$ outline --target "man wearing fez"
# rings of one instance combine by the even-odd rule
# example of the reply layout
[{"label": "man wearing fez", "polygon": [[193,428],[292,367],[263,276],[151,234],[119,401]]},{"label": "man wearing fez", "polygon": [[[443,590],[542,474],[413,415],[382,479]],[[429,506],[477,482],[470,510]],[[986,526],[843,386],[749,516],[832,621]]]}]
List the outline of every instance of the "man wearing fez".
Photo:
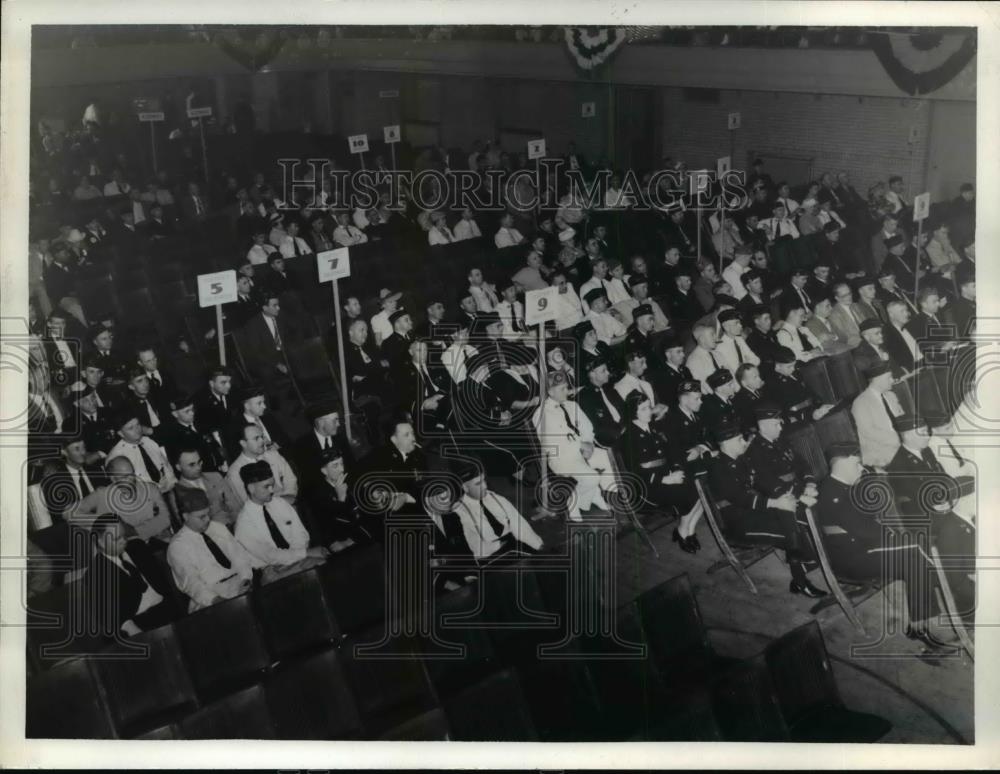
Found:
[{"label": "man wearing fez", "polygon": [[265,568],[264,581],[281,574],[281,569],[294,565],[296,572],[323,563],[330,553],[326,547],[309,547],[310,536],[293,506],[284,497],[275,497],[275,480],[270,465],[261,459],[242,466],[239,472],[240,480],[247,493],[247,499],[238,516],[235,531],[236,538],[252,557],[254,568]]},{"label": "man wearing fez", "polygon": [[577,403],[568,399],[568,381],[563,373],[553,373],[548,380],[546,400],[534,414],[533,420],[541,445],[547,451],[550,470],[556,475],[573,478],[576,483],[576,497],[570,500],[569,519],[582,522],[581,512],[595,506],[607,512],[608,506],[602,492],[613,489],[615,483],[607,450],[597,446],[592,423]]},{"label": "man wearing fez", "polygon": [[178,505],[183,519],[183,525],[171,539],[166,556],[175,584],[189,599],[188,612],[192,612],[238,596],[250,590],[253,577],[253,559],[224,524],[214,519],[207,495],[199,488],[182,487],[177,492]]},{"label": "man wearing fez", "polygon": [[862,493],[866,484],[859,446],[852,442],[833,443],[827,451],[830,475],[819,484],[817,505],[814,511],[825,550],[835,575],[853,582],[868,581],[879,583],[894,580],[904,580],[909,624],[906,631],[907,637],[919,641],[934,652],[948,648],[928,632],[928,620],[936,613],[933,609],[933,590],[935,571],[927,552],[913,539],[890,539],[892,528],[879,522],[875,514],[861,511],[857,504],[865,501]]},{"label": "man wearing fez", "polygon": [[747,443],[737,423],[719,427],[715,435],[720,451],[719,458],[711,465],[709,473],[709,487],[721,512],[725,533],[742,542],[775,546],[785,551],[791,575],[790,592],[813,598],[825,596],[824,592],[814,586],[807,577],[804,563],[815,560],[807,532],[797,520],[796,511],[800,503],[807,506],[815,505],[816,500],[803,493],[797,497],[790,491],[773,497],[761,490],[753,469],[745,455]]},{"label": "man wearing fez", "polygon": [[315,530],[318,541],[332,552],[336,553],[355,545],[365,545],[382,538],[382,524],[366,523],[358,510],[349,490],[344,456],[338,447],[332,446],[319,451],[309,462],[310,467],[305,494],[311,525]]},{"label": "man wearing fez", "polygon": [[170,491],[175,484],[176,480],[166,455],[162,448],[153,440],[145,435],[139,419],[133,410],[122,409],[113,424],[117,432],[119,439],[107,454],[111,458],[122,456],[129,461],[136,477],[140,480],[153,484],[162,492]]},{"label": "man wearing fez", "polygon": [[294,503],[298,492],[298,484],[297,477],[284,457],[273,449],[267,449],[260,429],[257,425],[248,423],[242,427],[238,439],[241,452],[230,465],[227,475],[227,479],[241,503],[247,495],[240,472],[243,467],[258,462],[265,462],[272,471],[272,487],[282,497]]},{"label": "man wearing fez", "polygon": [[205,493],[209,503],[211,518],[227,526],[233,525],[242,503],[242,498],[237,495],[228,481],[221,473],[214,471],[204,471],[201,451],[198,444],[185,444],[178,447],[173,458],[175,468],[178,474],[176,490],[177,497],[182,496],[184,489],[197,489]]},{"label": "man wearing fez", "polygon": [[486,561],[514,551],[533,553],[542,549],[543,541],[512,503],[504,497],[488,489],[485,475],[477,464],[462,465],[459,475],[462,480],[463,495],[454,505],[454,511],[459,517],[466,542],[477,560]]},{"label": "man wearing fez", "polygon": [[863,374],[879,363],[885,362],[889,364],[894,378],[898,378],[903,375],[904,371],[892,358],[884,347],[884,327],[881,321],[875,317],[864,320],[859,327],[862,342],[851,352],[856,369],[859,374]]},{"label": "man wearing fez", "polygon": [[195,410],[193,397],[186,395],[177,395],[169,403],[171,417],[165,421],[161,435],[168,457],[175,459],[179,449],[192,445],[199,449],[205,470],[226,472],[228,467],[223,449],[211,434],[195,426]]}]

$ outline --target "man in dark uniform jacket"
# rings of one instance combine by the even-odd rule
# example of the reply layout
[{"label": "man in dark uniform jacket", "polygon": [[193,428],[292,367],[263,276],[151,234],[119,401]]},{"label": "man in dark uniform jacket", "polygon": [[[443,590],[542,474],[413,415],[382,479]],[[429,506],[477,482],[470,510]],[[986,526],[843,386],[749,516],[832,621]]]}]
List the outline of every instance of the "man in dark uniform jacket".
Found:
[{"label": "man in dark uniform jacket", "polygon": [[191,396],[177,395],[169,402],[170,416],[165,418],[160,437],[170,459],[173,460],[182,448],[198,448],[203,464],[203,470],[211,472],[225,472],[227,465],[226,455],[222,444],[205,428],[196,426],[194,401]]},{"label": "man in dark uniform jacket", "polygon": [[754,472],[757,489],[774,498],[789,491],[797,496],[804,492],[813,498],[817,495],[816,480],[805,461],[796,455],[788,442],[781,437],[782,425],[781,408],[772,404],[763,403],[755,409],[757,435],[751,440],[746,454],[748,462]]},{"label": "man in dark uniform jacket", "polygon": [[714,454],[714,442],[700,416],[703,397],[700,381],[692,379],[681,383],[678,388],[677,400],[658,425],[671,444],[683,452],[689,471],[693,473],[702,470]]},{"label": "man in dark uniform jacket", "polygon": [[65,433],[56,436],[60,445],[59,461],[52,464],[47,464],[40,483],[40,489],[50,515],[56,520],[65,519],[65,515],[86,496],[107,483],[103,471],[98,467],[87,464],[88,453],[94,450],[86,444],[84,436]]},{"label": "man in dark uniform jacket", "polygon": [[808,580],[803,563],[814,559],[807,531],[796,519],[796,510],[799,504],[813,505],[816,501],[806,495],[797,498],[789,491],[777,497],[771,497],[759,490],[754,471],[744,454],[748,445],[736,423],[720,427],[716,434],[721,454],[709,469],[709,488],[720,511],[727,535],[740,542],[768,545],[785,550],[792,578],[789,587],[791,593],[816,598],[826,595]]},{"label": "man in dark uniform jacket", "polygon": [[640,351],[646,359],[649,378],[663,368],[663,362],[654,348],[652,336],[655,326],[655,320],[652,307],[648,304],[641,304],[632,311],[633,323],[629,326],[626,341],[626,349],[630,351]]},{"label": "man in dark uniform jacket", "polygon": [[425,340],[414,340],[409,343],[405,362],[398,365],[392,376],[394,392],[399,398],[398,405],[401,409],[410,412],[416,424],[415,428],[419,436],[434,435],[446,431],[451,411],[451,380],[442,364],[435,365],[429,362],[429,346]]},{"label": "man in dark uniform jacket", "polygon": [[741,386],[731,400],[744,432],[748,433],[756,429],[757,423],[756,409],[764,400],[763,392],[764,383],[758,367],[750,363],[742,363],[735,373],[736,382]]},{"label": "man in dark uniform jacket", "polygon": [[899,286],[896,280],[896,270],[890,265],[884,265],[878,276],[878,285],[876,289],[876,297],[882,304],[885,309],[891,301],[899,301],[905,304],[912,315],[916,313],[917,309],[910,296],[912,289],[912,283],[909,290]]},{"label": "man in dark uniform jacket", "polygon": [[170,410],[166,402],[162,402],[153,395],[149,379],[144,369],[137,366],[130,371],[126,390],[121,406],[128,408],[139,420],[145,435],[150,436],[158,443],[163,444],[163,435],[165,428],[165,423]]},{"label": "man in dark uniform jacket", "polygon": [[832,408],[832,404],[819,405],[819,401],[809,387],[795,375],[795,354],[785,347],[780,347],[775,357],[774,373],[768,380],[763,393],[768,401],[782,407],[786,421],[790,423],[804,421],[811,417],[814,421],[820,419]]},{"label": "man in dark uniform jacket", "polygon": [[311,425],[310,430],[294,441],[287,457],[294,461],[304,484],[311,483],[309,478],[319,476],[319,469],[316,462],[323,451],[330,449],[336,449],[343,459],[345,466],[350,470],[353,466],[355,459],[342,427],[339,406],[330,400],[309,405],[306,409],[306,416]]},{"label": "man in dark uniform jacket", "polygon": [[762,367],[767,371],[771,371],[776,356],[782,346],[777,340],[776,335],[772,328],[772,321],[770,308],[765,305],[759,305],[750,310],[749,315],[751,323],[745,336],[746,342],[760,359]]},{"label": "man in dark uniform jacket", "polygon": [[724,424],[728,424],[738,421],[737,413],[732,398],[737,389],[732,373],[727,369],[718,369],[707,377],[707,384],[713,391],[704,397],[700,414],[707,429],[712,433]]},{"label": "man in dark uniform jacket", "polygon": [[[581,377],[580,382],[585,381],[585,371],[588,361],[600,357],[608,364],[609,370],[618,373],[621,369],[620,365],[616,362],[610,346],[596,338],[596,333],[591,321],[583,320],[575,325],[572,330],[574,337],[579,344],[579,355],[578,372]],[[593,346],[592,350],[587,348],[588,342]],[[587,336],[591,333],[595,335]]]},{"label": "man in dark uniform jacket", "polygon": [[232,372],[226,366],[216,366],[209,371],[207,386],[194,396],[195,422],[199,428],[206,432],[219,434],[217,440],[224,442],[223,436],[231,424],[238,407],[231,394],[232,388]]},{"label": "man in dark uniform jacket", "polygon": [[692,289],[693,280],[691,270],[684,268],[675,272],[673,287],[668,290],[667,295],[671,319],[679,329],[690,329],[703,315],[703,310]]},{"label": "man in dark uniform jacket", "polygon": [[413,325],[412,318],[405,309],[399,308],[389,316],[389,321],[393,328],[393,333],[386,337],[381,344],[381,355],[389,364],[390,373],[398,369],[409,360],[409,346],[413,339],[412,334]]},{"label": "man in dark uniform jacket", "polygon": [[957,335],[961,337],[970,337],[975,333],[976,319],[976,277],[974,271],[964,270],[960,267],[956,272],[956,279],[959,295],[953,299],[948,308],[956,325]]},{"label": "man in dark uniform jacket", "polygon": [[610,383],[610,375],[604,358],[592,358],[586,365],[588,384],[580,389],[576,396],[576,400],[593,425],[595,439],[599,445],[606,448],[611,446],[619,440],[624,429],[626,420],[626,409],[624,401]]},{"label": "man in dark uniform jacket", "polygon": [[417,445],[413,427],[408,417],[400,416],[390,421],[386,428],[388,441],[382,446],[375,449],[361,461],[361,467],[365,472],[385,474],[379,484],[389,489],[393,499],[391,504],[386,500],[386,505],[397,505],[391,510],[397,510],[411,497],[415,503],[420,503],[421,487],[428,468],[424,453]]},{"label": "man in dark uniform jacket", "polygon": [[282,453],[290,444],[290,438],[270,410],[263,385],[249,385],[241,390],[227,436],[224,441],[230,445],[228,450],[230,458],[235,458],[240,452],[239,440],[243,437],[244,424],[254,424],[261,428],[267,448],[273,448]]},{"label": "man in dark uniform jacket", "polygon": [[909,624],[906,635],[923,643],[933,651],[949,649],[927,632],[926,620],[935,614],[933,588],[936,575],[928,554],[915,540],[905,539],[905,533],[901,533],[893,540],[888,539],[891,528],[881,525],[874,513],[861,512],[857,504],[866,500],[854,492],[854,488],[865,489],[860,448],[853,442],[833,443],[827,451],[830,475],[819,484],[817,504],[813,511],[831,567],[838,578],[852,582],[867,581],[880,583],[900,579],[905,582]]},{"label": "man in dark uniform jacket", "polygon": [[91,342],[89,353],[92,357],[91,362],[102,370],[105,384],[110,385],[117,385],[123,383],[129,370],[125,360],[114,347],[114,334],[111,328],[103,323],[97,323],[91,327],[88,333]]},{"label": "man in dark uniform jacket", "polygon": [[72,395],[70,400],[78,408],[79,428],[89,452],[102,452],[107,455],[119,439],[114,423],[112,409],[97,406],[97,390],[91,386]]},{"label": "man in dark uniform jacket", "polygon": [[851,352],[855,367],[859,374],[863,374],[877,364],[883,362],[888,362],[892,370],[894,378],[898,378],[903,375],[904,370],[884,348],[884,325],[879,319],[867,319],[862,322],[859,327],[862,340]]},{"label": "man in dark uniform jacket", "polygon": [[679,388],[682,383],[693,379],[690,371],[684,363],[686,355],[683,340],[678,336],[668,334],[668,338],[664,339],[662,350],[664,354],[662,367],[648,374],[650,382],[660,400],[669,405],[675,405]]},{"label": "man in dark uniform jacket", "polygon": [[366,519],[359,513],[349,490],[345,459],[339,447],[334,446],[321,450],[308,460],[308,466],[300,469],[306,484],[304,494],[308,517],[307,526],[311,532],[315,531],[316,542],[336,552],[357,544],[364,545],[382,538],[382,524],[370,518]]}]

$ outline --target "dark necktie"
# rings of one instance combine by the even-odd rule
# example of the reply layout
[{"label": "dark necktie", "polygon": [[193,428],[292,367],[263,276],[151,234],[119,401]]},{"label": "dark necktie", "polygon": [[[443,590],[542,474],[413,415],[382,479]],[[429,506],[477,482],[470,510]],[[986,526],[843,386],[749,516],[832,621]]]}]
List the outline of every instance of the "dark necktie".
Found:
[{"label": "dark necktie", "polygon": [[710,357],[714,367],[714,370],[719,370],[720,366],[714,355],[713,351],[708,351]]},{"label": "dark necktie", "polygon": [[161,472],[147,452],[141,444],[136,444],[139,452],[150,479],[155,483],[159,482],[161,478]]},{"label": "dark necktie", "polygon": [[800,341],[802,347],[804,351],[808,351],[814,348],[806,336],[801,331],[797,331]]},{"label": "dark necktie", "polygon": [[501,537],[504,531],[502,524],[498,518],[494,515],[486,505],[485,498],[481,503],[483,513],[486,519],[494,531],[497,538]]},{"label": "dark necktie", "polygon": [[738,363],[742,365],[744,363],[744,359],[741,348],[740,348],[738,340],[734,338],[734,347],[737,355]]},{"label": "dark necktie", "polygon": [[297,237],[292,237],[294,253],[296,257],[300,257],[302,254],[299,246]]},{"label": "dark necktie", "polygon": [[272,334],[275,346],[278,351],[282,350],[281,339],[278,329],[278,326],[276,320],[273,320],[273,329]]},{"label": "dark necktie", "polygon": [[955,448],[949,439],[945,439],[946,443],[952,454],[958,463],[960,467],[964,466],[965,462],[964,458],[960,454]]},{"label": "dark necktie", "polygon": [[262,506],[262,510],[265,522],[272,539],[276,547],[280,549],[289,549],[289,544],[271,517],[266,507]]},{"label": "dark necktie", "polygon": [[941,469],[939,464],[930,449],[925,447],[920,453],[925,464],[931,471],[940,472]]},{"label": "dark necktie", "polygon": [[225,554],[218,545],[208,534],[203,532],[202,537],[207,547],[219,565],[226,569],[231,569],[231,563]]},{"label": "dark necktie", "polygon": [[141,592],[144,593],[149,586],[146,582],[137,566],[133,564],[131,560],[122,555],[120,558],[123,566],[132,579],[141,587]]},{"label": "dark necktie", "polygon": [[80,487],[84,497],[92,493],[94,490],[89,481],[84,471],[81,469],[79,472],[79,479]]},{"label": "dark necktie", "polygon": [[332,448],[332,442],[330,437],[326,436],[324,440],[324,444],[323,447],[326,451],[327,450]]},{"label": "dark necktie", "polygon": [[152,407],[146,399],[142,399],[140,402],[144,408],[150,421],[150,425],[154,426],[158,424],[158,417],[156,413]]},{"label": "dark necktie", "polygon": [[564,404],[557,404],[561,410],[565,418],[567,424],[574,434],[579,434],[579,431],[577,427],[572,421],[568,412]]},{"label": "dark necktie", "polygon": [[158,374],[152,372],[149,376],[151,380],[155,383],[157,387],[162,387],[162,383],[161,379]]}]

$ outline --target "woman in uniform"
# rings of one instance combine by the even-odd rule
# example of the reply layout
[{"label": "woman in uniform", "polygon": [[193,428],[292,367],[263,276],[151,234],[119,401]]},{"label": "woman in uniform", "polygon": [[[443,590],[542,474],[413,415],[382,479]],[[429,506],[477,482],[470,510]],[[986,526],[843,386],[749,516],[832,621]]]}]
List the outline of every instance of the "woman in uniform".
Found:
[{"label": "woman in uniform", "polygon": [[673,532],[673,539],[685,552],[694,553],[701,549],[695,530],[703,509],[692,481],[686,477],[683,460],[666,438],[651,426],[653,407],[648,397],[640,391],[632,391],[625,398],[627,421],[622,446],[625,469],[642,481],[644,498],[661,508],[674,508],[682,515],[678,525]]}]

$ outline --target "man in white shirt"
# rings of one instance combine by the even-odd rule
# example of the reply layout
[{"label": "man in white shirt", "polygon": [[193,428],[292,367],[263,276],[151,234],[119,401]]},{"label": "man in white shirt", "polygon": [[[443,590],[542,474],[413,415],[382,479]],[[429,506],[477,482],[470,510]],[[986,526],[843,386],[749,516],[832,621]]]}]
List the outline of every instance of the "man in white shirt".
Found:
[{"label": "man in white shirt", "polygon": [[253,244],[247,252],[247,259],[254,265],[262,265],[267,263],[269,255],[277,250],[274,246],[266,243],[266,236],[263,229],[257,229],[253,235]]},{"label": "man in white shirt", "polygon": [[653,331],[658,332],[666,330],[670,327],[669,320],[658,303],[649,297],[649,282],[645,275],[639,274],[631,274],[627,280],[630,288],[631,296],[628,300],[620,302],[614,306],[625,319],[632,319],[634,310],[642,305],[649,306],[652,310],[654,323]]},{"label": "man in white shirt", "polygon": [[499,285],[502,298],[496,305],[495,310],[503,324],[503,337],[508,340],[517,340],[523,338],[527,330],[525,323],[523,304],[517,300],[517,286],[511,278]]},{"label": "man in white shirt", "polygon": [[749,267],[752,257],[752,249],[748,246],[739,246],[735,251],[733,260],[722,273],[722,279],[729,284],[734,298],[738,301],[746,295],[747,291],[741,279],[742,275],[749,271]]},{"label": "man in white shirt", "polygon": [[169,541],[172,533],[169,510],[161,493],[154,485],[139,478],[131,461],[123,456],[112,456],[106,463],[109,485],[99,487],[84,497],[70,509],[66,516],[68,522],[79,523],[89,517],[97,517],[105,513],[113,512],[132,528],[141,540],[148,541],[152,540]]},{"label": "man in white shirt", "polygon": [[468,343],[470,331],[470,323],[460,319],[452,335],[453,342],[442,354],[441,362],[445,367],[449,375],[456,384],[460,384],[468,376],[468,364],[478,352],[476,348]]},{"label": "man in white shirt", "polygon": [[271,472],[271,490],[290,502],[295,502],[298,490],[298,480],[285,458],[272,449],[266,449],[261,429],[256,424],[247,424],[243,426],[239,443],[242,453],[231,463],[226,477],[239,501],[245,501],[248,495],[241,473],[241,469],[259,462],[267,463]]},{"label": "man in white shirt", "polygon": [[200,450],[191,444],[179,448],[175,453],[174,465],[178,475],[176,490],[177,497],[181,497],[183,489],[197,489],[206,495],[211,518],[226,526],[233,525],[242,503],[242,498],[238,498],[227,480],[217,471],[204,471]]},{"label": "man in white shirt", "polygon": [[299,236],[300,228],[300,223],[296,220],[291,220],[287,227],[287,235],[278,247],[283,257],[290,258],[312,254],[312,250],[306,240]]},{"label": "man in white shirt", "polygon": [[496,305],[500,302],[493,285],[484,281],[483,275],[481,269],[477,268],[471,268],[467,276],[469,283],[469,292],[475,300],[478,313],[486,313],[495,311]]},{"label": "man in white shirt", "polygon": [[600,288],[592,288],[584,299],[591,309],[585,318],[592,323],[599,340],[610,346],[616,345],[625,341],[627,334],[627,329],[622,323],[608,312],[608,299],[604,290]]},{"label": "man in white shirt", "polygon": [[108,458],[125,457],[131,463],[138,479],[153,484],[162,492],[170,491],[174,487],[176,480],[164,450],[155,442],[144,434],[139,419],[132,410],[126,409],[120,413],[115,423],[115,428],[120,439],[110,450]]},{"label": "man in white shirt", "polygon": [[345,211],[337,212],[336,219],[337,225],[333,232],[333,241],[340,247],[348,247],[368,242],[368,236],[350,222],[349,221],[349,213]]},{"label": "man in white shirt", "polygon": [[454,241],[463,241],[469,239],[477,238],[482,235],[479,226],[475,220],[473,211],[468,207],[463,210],[461,218],[454,228]]},{"label": "man in white shirt", "polygon": [[661,419],[667,412],[668,406],[659,402],[650,382],[642,378],[646,371],[647,365],[645,354],[638,350],[631,350],[625,355],[626,371],[622,378],[615,384],[614,388],[623,400],[632,392],[638,390],[645,394],[653,405],[653,415],[656,420]]},{"label": "man in white shirt", "polygon": [[504,213],[500,221],[500,227],[496,233],[494,239],[496,247],[500,249],[518,245],[524,243],[524,237],[513,225],[514,221],[513,216],[509,213]]},{"label": "man in white shirt", "polygon": [[559,288],[557,296],[557,314],[555,325],[560,332],[571,329],[584,319],[582,303],[574,287],[569,282],[564,269],[558,266],[553,271],[551,277],[551,284]]},{"label": "man in white shirt", "polygon": [[124,179],[121,169],[115,168],[112,173],[112,180],[105,184],[103,191],[105,197],[110,197],[128,195],[132,188]]},{"label": "man in white shirt", "polygon": [[509,500],[488,489],[485,476],[477,465],[466,465],[461,472],[463,495],[454,505],[454,512],[459,518],[466,542],[477,560],[489,559],[511,551],[526,550],[536,551],[542,548],[543,540]]},{"label": "man in white shirt", "polygon": [[718,320],[722,328],[722,335],[714,351],[715,357],[720,363],[723,368],[735,373],[741,364],[748,363],[755,365],[760,365],[760,359],[745,341],[743,334],[743,326],[738,312],[734,309],[726,309],[719,313]]},{"label": "man in white shirt", "polygon": [[586,300],[587,294],[592,290],[596,288],[603,291],[610,301],[609,284],[607,279],[608,269],[608,264],[605,258],[599,257],[591,262],[592,277],[580,286],[579,294],[583,302],[583,309],[585,314],[590,312],[589,305]]},{"label": "man in white shirt", "polygon": [[790,187],[786,181],[782,181],[778,183],[776,202],[784,205],[787,215],[792,217],[799,208],[799,204],[790,197]]},{"label": "man in white shirt", "polygon": [[402,294],[398,292],[394,292],[386,288],[382,288],[379,293],[379,300],[381,311],[372,317],[370,321],[370,326],[376,346],[381,346],[382,341],[393,334],[393,327],[388,318],[396,311]]},{"label": "man in white shirt", "polygon": [[573,478],[576,482],[575,495],[569,502],[569,519],[582,522],[582,512],[595,506],[603,510],[609,509],[601,491],[612,491],[616,484],[607,451],[595,445],[593,424],[576,402],[568,400],[568,381],[564,372],[553,372],[548,380],[546,401],[534,412],[533,421],[542,447],[548,456],[549,468],[556,475]]},{"label": "man in white shirt", "polygon": [[715,328],[709,325],[699,324],[694,327],[692,334],[697,343],[695,348],[688,354],[685,363],[693,378],[701,381],[703,394],[709,394],[711,390],[707,383],[707,378],[717,370],[724,367],[720,358],[716,353],[717,341]]},{"label": "man in white shirt", "polygon": [[431,227],[428,232],[428,239],[430,246],[443,245],[451,244],[456,241],[456,237],[447,225],[445,214],[437,209],[430,214]]},{"label": "man in white shirt", "polygon": [[788,238],[795,239],[799,238],[800,234],[795,224],[788,216],[783,205],[777,202],[772,209],[773,217],[762,220],[757,224],[757,229],[764,231],[770,243],[782,238]]},{"label": "man in white shirt", "polygon": [[241,510],[237,520],[235,536],[251,557],[254,568],[283,567],[294,565],[299,571],[323,563],[329,555],[328,549],[321,547],[309,548],[310,536],[292,505],[280,497],[275,498],[275,481],[270,468],[266,462],[259,460],[241,467],[240,484],[247,493],[248,498]]},{"label": "man in white shirt", "polygon": [[166,557],[177,588],[190,599],[187,612],[192,612],[241,595],[250,589],[253,575],[253,559],[222,523],[212,519],[207,495],[199,488],[178,488],[178,506],[183,518],[183,525],[172,538],[167,550]]}]

